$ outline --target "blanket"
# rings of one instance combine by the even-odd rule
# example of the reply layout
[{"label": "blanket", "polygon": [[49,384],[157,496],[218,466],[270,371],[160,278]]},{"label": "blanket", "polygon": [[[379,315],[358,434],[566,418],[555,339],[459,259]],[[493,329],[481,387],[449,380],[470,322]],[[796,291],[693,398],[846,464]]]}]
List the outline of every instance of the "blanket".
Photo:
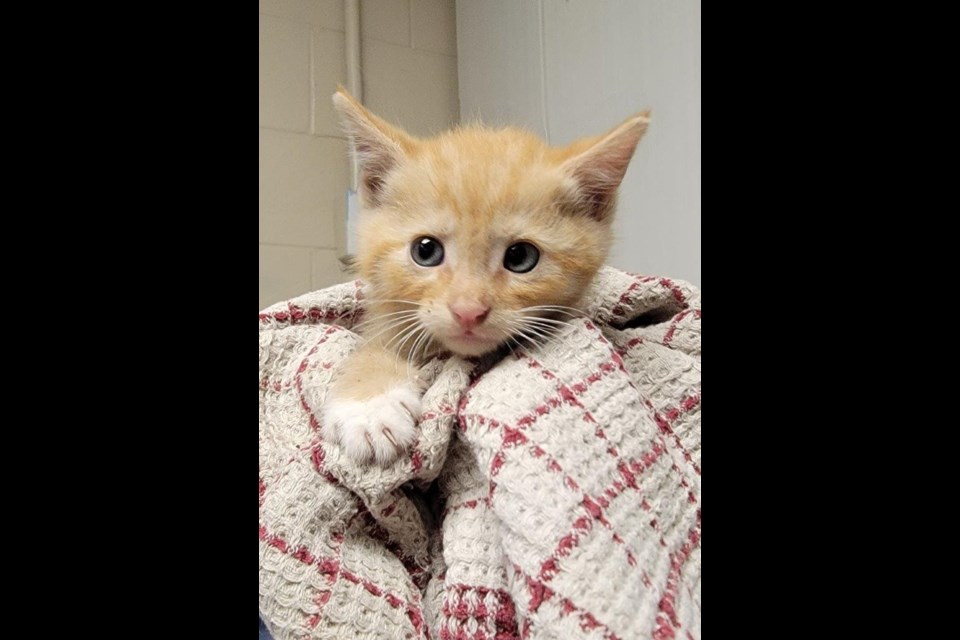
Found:
[{"label": "blanket", "polygon": [[350,329],[364,317],[364,287],[360,281],[313,292],[264,309],[259,316],[259,611],[274,638],[440,639],[587,638],[699,638],[701,613],[700,292],[681,281],[630,274],[607,267],[599,272],[585,300],[586,317],[574,319],[543,346],[516,349],[492,365],[449,356],[426,363],[419,375],[428,383],[416,445],[389,466],[357,465],[320,436],[320,411],[333,375],[360,338]]}]

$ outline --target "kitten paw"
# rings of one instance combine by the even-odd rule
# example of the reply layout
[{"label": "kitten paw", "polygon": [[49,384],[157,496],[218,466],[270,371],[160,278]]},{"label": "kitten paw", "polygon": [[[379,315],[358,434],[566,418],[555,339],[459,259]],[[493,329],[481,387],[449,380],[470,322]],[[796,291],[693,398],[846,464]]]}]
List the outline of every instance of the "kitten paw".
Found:
[{"label": "kitten paw", "polygon": [[420,413],[420,393],[412,384],[394,387],[383,394],[363,401],[333,397],[328,399],[323,411],[322,435],[326,441],[338,443],[349,457],[358,462],[366,462],[372,458],[381,464],[385,464],[404,454],[416,438],[416,423]]}]

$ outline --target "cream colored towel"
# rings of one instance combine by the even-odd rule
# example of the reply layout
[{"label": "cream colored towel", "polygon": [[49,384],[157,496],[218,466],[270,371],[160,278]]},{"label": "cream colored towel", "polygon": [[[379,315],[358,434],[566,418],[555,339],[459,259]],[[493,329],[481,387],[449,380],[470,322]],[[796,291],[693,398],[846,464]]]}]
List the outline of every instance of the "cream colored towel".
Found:
[{"label": "cream colored towel", "polygon": [[587,319],[577,320],[542,348],[514,352],[486,371],[457,357],[429,363],[420,375],[432,382],[425,396],[420,439],[408,455],[385,468],[355,465],[334,445],[322,441],[317,420],[332,376],[359,339],[350,329],[363,315],[362,283],[357,282],[314,292],[271,307],[260,313],[259,488],[259,612],[275,638],[383,639],[634,638],[700,638],[701,570],[700,369],[700,293],[687,283],[602,269],[588,295]]}]

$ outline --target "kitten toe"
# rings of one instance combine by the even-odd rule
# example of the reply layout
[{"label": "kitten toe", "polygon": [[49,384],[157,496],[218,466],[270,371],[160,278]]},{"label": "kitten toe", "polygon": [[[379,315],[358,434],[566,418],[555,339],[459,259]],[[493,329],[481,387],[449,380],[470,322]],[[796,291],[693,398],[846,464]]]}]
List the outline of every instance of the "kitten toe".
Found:
[{"label": "kitten toe", "polygon": [[320,423],[320,432],[323,440],[329,442],[338,442],[341,430],[340,423],[343,417],[343,411],[335,407],[336,402],[328,402],[323,413]]},{"label": "kitten toe", "polygon": [[387,463],[404,454],[416,439],[416,424],[420,411],[420,396],[413,388],[396,387],[386,393],[370,401],[369,405],[377,420],[375,429],[371,429],[374,457],[381,463]]},{"label": "kitten toe", "polygon": [[394,447],[397,452],[397,456],[402,455],[404,450],[402,446],[397,442],[389,428],[385,427],[382,430],[383,436],[387,438]]},{"label": "kitten toe", "polygon": [[373,443],[369,441],[366,420],[364,414],[364,403],[337,398],[329,398],[324,407],[321,428],[321,435],[326,442],[339,444],[347,456],[358,462],[364,462],[373,457],[374,451]]}]

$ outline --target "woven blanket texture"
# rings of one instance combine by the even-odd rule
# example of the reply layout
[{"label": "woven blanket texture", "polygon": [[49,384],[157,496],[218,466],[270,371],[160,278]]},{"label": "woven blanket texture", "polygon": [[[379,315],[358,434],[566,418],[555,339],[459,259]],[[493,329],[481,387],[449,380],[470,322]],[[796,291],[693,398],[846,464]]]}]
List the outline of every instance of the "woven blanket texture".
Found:
[{"label": "woven blanket texture", "polygon": [[419,373],[428,382],[417,442],[407,454],[386,467],[354,464],[335,444],[322,441],[318,420],[333,375],[361,339],[350,328],[363,319],[363,285],[359,281],[316,291],[270,307],[259,313],[259,611],[275,639],[564,639],[701,638],[700,292],[686,282],[634,275],[604,266],[584,300],[587,318],[577,318],[543,346],[509,352],[499,363],[485,367],[454,357],[432,360]]}]

